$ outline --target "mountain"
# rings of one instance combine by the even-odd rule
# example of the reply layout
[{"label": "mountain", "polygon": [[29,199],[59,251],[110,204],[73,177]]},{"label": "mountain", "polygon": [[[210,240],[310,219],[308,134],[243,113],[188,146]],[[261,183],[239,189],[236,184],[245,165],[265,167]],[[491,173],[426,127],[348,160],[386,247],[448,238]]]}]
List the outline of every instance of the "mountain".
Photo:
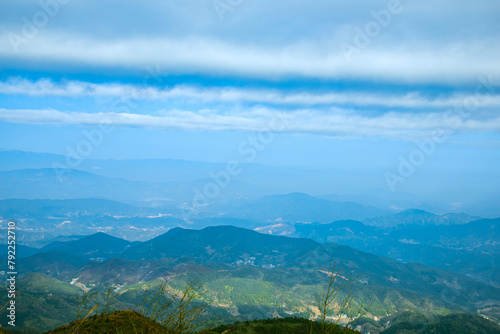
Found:
[{"label": "mountain", "polygon": [[[16,281],[17,290],[22,289],[20,293],[16,296],[16,324],[15,328],[16,332],[33,333],[41,333],[60,325],[68,323],[76,318],[76,300],[75,296],[83,290],[67,282],[64,282],[40,273],[31,273],[23,277],[19,277]],[[7,324],[9,319],[4,312],[4,316],[0,317],[0,327],[11,329],[12,327]],[[8,302],[7,293],[0,295],[0,302],[3,306]]]},{"label": "mountain", "polygon": [[389,329],[382,331],[381,334],[416,333],[428,333],[445,334],[449,333],[458,334],[491,334],[500,333],[500,326],[479,316],[463,313],[451,314],[434,319],[423,316],[414,312],[404,312],[396,317],[393,321]]},{"label": "mountain", "polygon": [[[427,266],[441,268],[460,273],[495,286],[500,287],[500,276],[494,264],[500,262],[500,243],[497,231],[500,226],[500,219],[486,219],[458,225],[441,225],[426,224],[422,225],[407,225],[403,224],[390,228],[372,227],[356,221],[340,221],[329,224],[294,224],[294,231],[291,235],[295,237],[310,238],[318,242],[334,242],[354,247],[360,250],[387,257],[403,262],[418,262]],[[429,217],[441,217],[434,215],[429,215]]]},{"label": "mountain", "polygon": [[[76,199],[62,200],[40,199],[33,200],[25,199],[14,199],[0,200],[0,228],[5,228],[8,220],[13,219],[17,220],[18,231],[17,238],[19,242],[26,246],[39,248],[48,244],[58,238],[62,241],[66,241],[99,232],[104,232],[130,240],[147,240],[159,235],[174,227],[188,225],[182,219],[174,217],[169,209],[146,208],[133,206],[110,200],[95,199]],[[36,251],[28,252],[26,256],[36,253]],[[56,248],[58,243],[53,243],[51,247]]]},{"label": "mountain", "polygon": [[[73,168],[107,178],[119,178],[133,181],[150,182],[189,182],[205,178],[211,173],[215,173],[226,170],[227,164],[197,161],[192,161],[176,159],[83,159],[76,164],[74,160],[63,155],[46,153],[40,153],[15,150],[7,151],[0,151],[0,171],[9,171],[25,169],[64,168],[69,169]],[[246,171],[243,176],[246,180],[250,179],[263,184],[278,176],[285,178],[296,177],[300,173],[309,172],[298,168],[286,168],[247,163],[242,163],[241,167]]]},{"label": "mountain", "polygon": [[[87,159],[75,160],[63,155],[18,151],[0,151],[0,185],[8,181],[8,177],[3,178],[2,174],[15,175],[21,170],[41,170],[52,169],[59,175],[69,180],[71,191],[66,191],[61,184],[45,183],[56,186],[54,190],[33,186],[34,178],[27,174],[29,181],[19,177],[20,184],[31,188],[26,191],[12,183],[7,183],[8,186],[0,187],[3,195],[0,199],[11,198],[55,198],[59,199],[78,198],[103,198],[130,203],[141,206],[157,205],[175,207],[179,204],[193,199],[195,187],[201,191],[219,175],[226,170],[227,164],[169,159],[127,159],[123,160],[105,159]],[[222,190],[218,197],[225,200],[234,200],[248,197],[254,199],[266,195],[282,193],[301,192],[318,194],[328,192],[337,185],[338,171],[287,167],[277,167],[243,163],[239,165],[244,172],[233,176],[229,185]],[[470,196],[469,200],[454,200],[437,195],[428,198],[415,194],[409,194],[399,191],[395,194],[385,187],[361,194],[345,195],[332,194],[319,197],[334,202],[353,202],[368,206],[382,208],[389,211],[415,208],[433,212],[457,212],[456,202],[462,202],[459,210],[490,218],[500,216],[497,200],[499,192]],[[119,185],[111,181],[103,182],[104,189],[94,188],[91,192],[77,180],[68,177],[72,168],[93,175],[103,181],[107,179],[120,180]],[[362,219],[357,217],[341,217],[337,219]],[[117,191],[107,186],[114,183]],[[47,197],[40,189],[48,190]],[[43,184],[42,180],[37,180],[37,184]]]},{"label": "mountain", "polygon": [[74,295],[80,292],[81,290],[75,286],[65,283],[41,273],[31,273],[21,278],[20,278],[18,282],[20,287],[22,287],[25,292],[35,293],[50,294],[48,293],[61,295],[68,294],[72,294]]},{"label": "mountain", "polygon": [[[73,169],[47,168],[27,169],[8,171],[0,171],[0,199],[66,199],[99,198],[122,202],[138,206],[155,207],[166,207],[180,212],[178,208],[181,203],[192,203],[195,195],[194,189],[203,190],[205,186],[216,181],[206,175],[201,175],[198,179],[190,181],[155,182],[151,181],[133,181],[121,178],[100,176],[94,173]],[[252,193],[255,198],[264,194],[265,185],[256,189],[254,184],[235,179],[230,182],[216,198],[220,201],[244,197]]]},{"label": "mountain", "polygon": [[166,257],[176,258],[185,257],[192,257],[202,262],[212,262],[230,264],[249,264],[261,266],[281,265],[292,261],[303,253],[313,249],[317,246],[314,241],[306,239],[295,239],[265,235],[246,229],[229,226],[219,226],[215,227],[208,227],[201,230],[190,230],[179,228],[175,228],[156,238],[134,246],[124,252],[123,257],[127,259],[156,259]]},{"label": "mountain", "polygon": [[392,215],[364,219],[363,222],[368,225],[383,227],[393,227],[401,225],[439,225],[462,224],[468,223],[478,219],[478,217],[475,217],[464,214],[455,214],[437,215],[423,210],[413,209],[408,209]]},{"label": "mountain", "polygon": [[18,150],[0,150],[0,171],[9,171],[21,169],[29,169],[52,168],[53,163],[58,163],[63,164],[65,160],[64,156],[56,154],[46,153],[30,152]]},{"label": "mountain", "polygon": [[[102,234],[93,235],[76,241],[68,242],[65,251],[73,251],[80,254],[95,251],[98,243],[105,248],[90,255],[108,255],[113,258],[99,262],[90,262],[56,276],[71,287],[92,288],[98,290],[110,284],[118,284],[120,301],[127,305],[140,304],[141,292],[162,280],[167,280],[169,289],[180,291],[192,280],[198,278],[207,290],[204,300],[214,304],[222,319],[243,320],[278,316],[296,315],[307,316],[307,312],[314,312],[314,297],[324,286],[329,268],[333,262],[345,264],[344,276],[363,274],[359,281],[353,284],[353,295],[357,301],[372,304],[371,313],[378,317],[401,312],[408,309],[414,310],[421,309],[434,313],[454,309],[474,312],[478,310],[494,318],[498,316],[498,297],[500,289],[476,282],[462,275],[417,264],[403,264],[396,261],[333,243],[320,244],[309,239],[293,238],[260,234],[250,230],[227,226],[216,226],[199,230],[173,229],[156,238],[127,247],[128,242]],[[363,226],[358,223],[346,221],[342,225],[363,230]],[[41,303],[31,300],[24,303],[26,308]],[[44,303],[52,306],[50,297]],[[50,261],[48,255],[43,261]],[[42,293],[35,290],[29,293]]]},{"label": "mountain", "polygon": [[41,169],[28,169],[0,172],[0,189],[2,195],[0,199],[10,199],[14,198],[25,199],[69,199],[92,198],[103,198],[118,201],[132,203],[137,203],[150,197],[167,197],[169,187],[165,185],[125,180],[123,179],[102,177],[91,173],[72,169],[43,168]]},{"label": "mountain", "polygon": [[[373,241],[381,242],[382,240],[387,244],[392,244],[396,241],[411,244],[429,244],[448,248],[467,249],[473,249],[483,247],[489,248],[494,247],[499,244],[500,239],[497,231],[500,227],[500,218],[495,219],[482,219],[462,224],[454,224],[453,219],[449,225],[422,224],[424,225],[412,224],[402,224],[395,226],[390,226],[380,227],[366,224],[360,221],[348,220],[335,221],[329,224],[294,224],[294,232],[292,235],[296,237],[309,238],[319,242],[344,242],[348,240],[355,239],[361,240],[367,244]],[[425,213],[418,215],[437,218],[442,216]]]},{"label": "mountain", "polygon": [[109,314],[93,316],[89,317],[85,322],[79,321],[74,321],[50,331],[46,334],[72,334],[78,331],[80,333],[93,333],[97,334],[104,333],[158,333],[171,333],[168,329],[160,324],[134,311],[128,310],[121,310]]},{"label": "mountain", "polygon": [[48,276],[57,278],[71,272],[73,272],[86,264],[88,260],[70,253],[58,250],[39,253],[22,259],[18,264],[19,272],[23,275],[31,273],[42,273]]},{"label": "mountain", "polygon": [[[87,236],[85,235],[60,235],[53,238],[44,240],[39,240],[41,241],[37,242],[41,244],[39,248],[44,248],[43,251],[48,251],[59,248],[63,245],[68,242],[75,241],[83,238]],[[37,252],[40,252],[40,249],[37,249]]]},{"label": "mountain", "polygon": [[212,226],[232,226],[246,228],[248,229],[262,226],[262,223],[254,221],[243,219],[224,217],[207,217],[209,218],[193,219],[190,223],[190,228],[194,228],[198,229],[207,227]]},{"label": "mountain", "polygon": [[79,215],[130,215],[128,216],[138,215],[150,212],[154,212],[154,210],[137,207],[114,201],[103,199],[87,198],[89,199],[70,199],[64,200],[50,199],[10,199],[0,200],[0,217],[4,219],[27,218],[54,216],[58,216],[69,217]]},{"label": "mountain", "polygon": [[[461,334],[492,334],[500,332],[500,327],[492,322],[477,316],[462,313],[449,315],[440,317],[435,320],[430,320],[424,317],[410,316],[405,311],[390,328],[380,332],[384,334],[408,333]],[[81,325],[77,320],[47,333],[56,334],[74,333],[78,326],[83,333],[109,333],[126,332],[133,327],[135,333],[169,333],[168,329],[136,312],[128,310],[120,310],[107,315],[92,316]],[[291,333],[304,334],[312,333],[317,334],[321,333],[321,323],[301,318],[276,318],[270,319],[248,321],[227,325],[221,325],[210,331],[202,332],[207,334],[216,333],[244,332],[250,334],[287,334]],[[330,333],[359,333],[358,331],[343,329],[336,325],[331,325]]]},{"label": "mountain", "polygon": [[91,262],[59,278],[67,281],[71,280],[76,283],[80,283],[90,286],[95,285],[99,285],[103,286],[117,284],[125,286],[135,284],[139,282],[148,282],[153,281],[159,278],[169,277],[173,274],[166,266],[158,262],[146,260],[142,261],[128,261],[118,258],[113,258],[109,260],[101,262]]},{"label": "mountain", "polygon": [[292,194],[266,196],[250,203],[244,205],[233,212],[226,213],[227,216],[235,217],[252,220],[270,222],[268,221],[309,222],[317,222],[328,223],[336,220],[349,219],[355,219],[357,220],[389,214],[390,211],[385,210],[352,202],[334,202],[318,198],[302,193],[290,193]]},{"label": "mountain", "polygon": [[73,254],[91,260],[99,260],[112,258],[120,254],[134,244],[134,243],[100,232],[74,241],[62,243],[57,243],[57,246],[49,244],[41,249],[41,251],[48,250],[56,250]]},{"label": "mountain", "polygon": [[[39,249],[23,245],[18,243],[17,245],[16,243],[16,257],[21,258],[30,256],[39,252]],[[0,242],[0,248],[3,249],[7,250],[7,244],[1,244]]]},{"label": "mountain", "polygon": [[[194,186],[203,191],[205,185],[212,182],[227,169],[227,162],[217,163],[171,159],[87,159],[75,160],[62,155],[21,151],[0,151],[0,172],[16,170],[58,168],[59,170],[72,168],[106,178],[115,178],[153,185],[156,183],[169,184],[169,189],[176,189],[177,193],[172,191],[170,197],[164,196],[160,198],[177,198],[181,195],[184,200],[192,200]],[[232,175],[230,184],[223,188],[218,197],[236,199],[249,197],[254,199],[268,194],[283,193],[298,191],[316,193],[331,189],[333,173],[330,169],[326,171],[293,167],[279,167],[243,162],[238,165],[243,172]],[[78,196],[82,197],[102,197],[100,196]],[[116,198],[103,196],[110,199],[119,200]],[[162,190],[157,188],[156,192]],[[28,198],[24,196],[19,198]]]},{"label": "mountain", "polygon": [[363,224],[362,222],[353,220],[342,220],[327,224],[312,223],[314,224],[295,224],[292,236],[304,238],[309,238],[321,243],[332,242],[346,245],[360,249],[367,250],[363,247],[371,242],[375,242],[380,236],[384,234],[384,231],[376,227]]},{"label": "mountain", "polygon": [[[317,321],[312,321],[308,319],[299,318],[293,317],[295,318],[279,318],[239,322],[229,325],[222,325],[212,330],[216,333],[227,333],[268,334],[287,334],[291,333],[302,334],[318,334],[323,333],[321,327],[321,323]],[[352,330],[331,324],[329,325],[326,333],[337,334],[356,334],[360,332]]]},{"label": "mountain", "polygon": [[[349,247],[336,244],[320,244],[308,239],[295,238],[267,235],[244,229],[227,226],[219,226],[196,230],[188,230],[177,228],[149,241],[131,247],[119,256],[131,260],[191,257],[202,263],[222,263],[233,267],[248,265],[270,268],[296,268],[303,276],[308,271],[301,268],[321,268],[326,271],[331,262],[346,263],[348,272],[363,273],[363,280],[368,284],[388,288],[399,288],[438,297],[444,288],[449,289],[449,282],[456,282],[463,290],[453,299],[465,305],[479,298],[488,298],[494,294],[500,293],[498,289],[469,279],[464,276],[442,270],[429,268],[416,264],[403,264],[390,259],[362,252]],[[282,283],[291,278],[295,283],[296,278],[282,277]],[[470,291],[464,294],[465,290]]]}]

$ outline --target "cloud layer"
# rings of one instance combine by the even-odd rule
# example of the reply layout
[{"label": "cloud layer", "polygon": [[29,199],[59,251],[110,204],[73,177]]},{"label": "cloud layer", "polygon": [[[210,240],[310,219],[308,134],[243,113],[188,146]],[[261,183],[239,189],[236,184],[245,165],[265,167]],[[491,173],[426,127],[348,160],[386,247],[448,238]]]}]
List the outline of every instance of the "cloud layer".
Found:
[{"label": "cloud layer", "polygon": [[173,110],[165,110],[159,111],[154,115],[144,115],[129,113],[99,113],[65,112],[50,109],[38,110],[22,109],[18,110],[0,109],[0,121],[19,123],[46,124],[73,124],[96,125],[103,124],[115,126],[147,127],[193,131],[214,131],[231,130],[265,132],[320,133],[325,135],[343,137],[381,137],[395,139],[413,140],[430,136],[436,133],[442,135],[454,132],[500,132],[500,116],[495,118],[482,120],[465,118],[455,115],[437,113],[423,114],[409,114],[389,113],[376,117],[367,117],[345,110],[335,109],[320,111],[307,109],[291,111],[286,111],[264,108],[256,108],[245,112],[213,113],[207,110],[200,112]]},{"label": "cloud layer", "polygon": [[407,0],[395,1],[364,0],[351,3],[336,1],[317,0],[305,3],[297,0],[265,2],[260,0],[232,2],[221,17],[216,1],[172,0],[145,2],[126,0],[117,8],[116,4],[93,1],[52,1],[60,4],[55,7],[42,6],[38,1],[19,1],[7,0],[2,2],[0,14],[0,59],[7,67],[27,70],[46,69],[66,72],[73,71],[85,72],[92,68],[105,72],[118,69],[122,71],[143,72],[147,66],[160,66],[163,70],[175,73],[271,79],[285,79],[289,77],[317,78],[330,80],[355,79],[411,83],[424,83],[456,84],[476,82],[478,75],[500,74],[500,47],[498,43],[500,6],[497,0],[484,0],[481,5],[464,1],[443,0],[438,3],[411,2]]},{"label": "cloud layer", "polygon": [[[325,134],[337,136],[379,136],[395,138],[415,138],[441,128],[464,132],[498,131],[498,112],[500,105],[500,46],[498,42],[500,5],[498,1],[486,0],[480,5],[464,1],[443,0],[437,3],[426,3],[403,0],[362,0],[355,3],[320,0],[305,2],[297,0],[276,0],[271,3],[261,0],[228,2],[231,8],[221,11],[217,1],[170,0],[145,2],[123,0],[122,6],[94,0],[82,1],[53,0],[51,8],[46,2],[5,0],[0,11],[0,59],[7,73],[15,73],[0,82],[0,93],[9,104],[1,110],[1,120],[9,122],[81,124],[97,124],[105,118],[120,126],[134,126],[213,131],[218,130],[263,131],[275,116],[284,120],[286,125],[281,131]],[[97,101],[103,98],[131,99],[144,101],[138,110],[119,112],[100,108]],[[192,84],[180,83],[167,87],[152,76],[151,69],[172,75],[197,77]],[[343,85],[349,89],[316,89],[314,82]],[[215,84],[216,78],[238,81],[237,86]],[[89,73],[103,75],[107,80],[86,80]],[[47,105],[31,108],[38,97],[44,97]],[[290,81],[308,84],[307,88],[293,87]],[[12,104],[9,97],[23,97]],[[25,79],[32,73],[39,79]],[[40,79],[39,72],[49,73]]]},{"label": "cloud layer", "polygon": [[13,95],[66,97],[72,98],[89,97],[101,97],[124,98],[146,100],[157,100],[161,101],[179,99],[188,99],[200,102],[232,103],[245,102],[260,104],[293,105],[333,105],[376,106],[388,108],[451,108],[472,99],[477,99],[476,107],[500,107],[500,94],[495,93],[500,90],[500,80],[492,76],[483,78],[479,81],[474,94],[456,93],[434,97],[422,96],[418,91],[397,94],[393,93],[357,92],[318,92],[313,90],[287,91],[272,88],[266,89],[250,89],[231,87],[200,87],[185,85],[180,85],[169,88],[160,88],[155,86],[114,83],[102,83],[98,84],[78,81],[67,81],[56,83],[51,80],[45,79],[34,81],[17,78],[0,83],[0,94]]},{"label": "cloud layer", "polygon": [[46,34],[19,46],[17,53],[5,38],[0,41],[0,59],[11,66],[22,66],[38,62],[39,66],[55,69],[55,64],[60,68],[84,67],[121,68],[146,74],[148,66],[158,66],[164,71],[179,74],[198,74],[271,79],[276,78],[297,77],[327,79],[340,79],[353,78],[365,80],[378,80],[407,83],[438,83],[445,84],[468,83],[476,81],[478,76],[500,73],[500,46],[492,45],[489,40],[486,47],[482,44],[462,46],[446,45],[438,49],[418,45],[387,48],[374,48],[361,49],[349,58],[341,49],[332,47],[328,49],[302,43],[283,46],[278,48],[249,45],[236,45],[214,40],[191,38],[182,40],[174,39],[124,39],[113,41],[106,41],[70,36]]}]

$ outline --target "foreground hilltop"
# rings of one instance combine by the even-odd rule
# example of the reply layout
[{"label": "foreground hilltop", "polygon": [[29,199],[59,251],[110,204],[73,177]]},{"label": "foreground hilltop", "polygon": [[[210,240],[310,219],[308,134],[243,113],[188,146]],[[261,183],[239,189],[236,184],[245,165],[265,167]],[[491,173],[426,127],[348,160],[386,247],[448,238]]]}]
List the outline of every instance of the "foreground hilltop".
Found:
[{"label": "foreground hilltop", "polygon": [[[426,333],[443,334],[449,333],[460,334],[491,334],[500,333],[500,326],[486,320],[480,317],[467,314],[455,314],[444,316],[432,321],[421,315],[406,311],[394,320],[394,325],[390,328],[377,330],[376,333],[387,334],[409,333],[414,334]],[[124,310],[101,316],[94,316],[84,321],[74,321],[47,333],[49,334],[92,333],[98,334],[115,333],[146,333],[157,334],[161,333],[172,334],[176,332],[153,321],[133,311]],[[262,334],[321,334],[321,324],[307,319],[293,317],[289,318],[258,320],[241,322],[229,325],[222,325],[210,330],[200,331],[199,334],[227,334],[231,333]],[[331,324],[329,333],[334,334],[338,333],[353,334],[361,332],[336,326]]]},{"label": "foreground hilltop", "polygon": [[[179,333],[161,325],[133,311],[123,310],[114,313],[102,316],[95,316],[83,322],[79,321],[75,321],[47,333],[50,334],[62,334],[83,333],[96,334],[127,333],[170,334]],[[257,333],[268,334],[273,334],[310,333],[317,334],[321,333],[320,323],[300,318],[285,318],[283,319],[274,319],[250,321],[228,325],[222,325],[212,330],[204,330],[197,333],[202,334],[238,333],[242,332],[250,334]],[[330,325],[330,333],[334,334],[339,333],[354,334],[359,332],[354,330],[344,329],[336,325]]]}]

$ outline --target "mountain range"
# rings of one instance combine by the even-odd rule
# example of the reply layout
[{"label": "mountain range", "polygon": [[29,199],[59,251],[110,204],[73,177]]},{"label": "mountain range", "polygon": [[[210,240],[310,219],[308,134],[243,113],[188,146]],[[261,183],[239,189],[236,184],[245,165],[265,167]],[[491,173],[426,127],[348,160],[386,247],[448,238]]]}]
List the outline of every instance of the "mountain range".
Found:
[{"label": "mountain range", "polygon": [[[174,208],[185,202],[192,202],[198,191],[203,192],[207,185],[223,181],[227,163],[216,163],[167,159],[147,159],[125,160],[101,159],[77,159],[62,155],[21,151],[0,151],[0,183],[3,196],[0,199],[17,198],[46,199],[102,198],[142,206],[160,206]],[[500,210],[494,198],[499,194],[478,195],[466,203],[449,202],[440,196],[430,198],[420,195],[401,192],[395,194],[385,188],[375,189],[356,194],[339,194],[331,193],[336,187],[332,172],[327,170],[269,166],[256,164],[242,163],[240,167],[242,172],[230,177],[230,182],[219,189],[217,197],[219,202],[247,199],[254,200],[267,195],[292,193],[297,191],[316,194],[323,199],[335,202],[352,202],[389,211],[414,208],[441,213],[466,211],[478,216],[492,218],[500,216]]]},{"label": "mountain range", "polygon": [[[309,312],[314,312],[314,295],[324,283],[332,262],[345,264],[346,275],[363,275],[353,287],[353,295],[359,304],[363,300],[372,304],[370,311],[371,317],[379,317],[410,309],[436,313],[454,310],[482,313],[493,319],[500,318],[500,289],[453,272],[426,267],[415,263],[404,264],[397,261],[330,242],[320,244],[310,239],[268,235],[232,226],[213,226],[199,230],[176,228],[147,241],[134,243],[102,233],[85,236],[59,238],[37,250],[37,254],[20,259],[19,271],[24,285],[30,287],[22,298],[26,308],[47,293],[54,295],[44,301],[49,309],[66,315],[63,319],[69,318],[73,309],[66,309],[74,289],[102,289],[111,284],[121,289],[121,300],[128,305],[138,302],[137,289],[143,289],[160,280],[168,280],[171,289],[180,289],[189,281],[197,277],[201,279],[208,292],[207,298],[214,307],[211,311],[223,319],[244,320],[269,317],[273,314],[305,316]],[[365,233],[378,228],[353,221],[345,221],[344,225]],[[296,224],[305,227],[331,227],[331,224]],[[46,289],[38,288],[35,280],[51,283]],[[456,226],[436,226],[441,228],[466,227],[472,229],[465,224]],[[44,328],[50,328],[49,323],[39,319]],[[57,297],[50,290],[59,291]],[[281,306],[276,309],[276,300]]]}]

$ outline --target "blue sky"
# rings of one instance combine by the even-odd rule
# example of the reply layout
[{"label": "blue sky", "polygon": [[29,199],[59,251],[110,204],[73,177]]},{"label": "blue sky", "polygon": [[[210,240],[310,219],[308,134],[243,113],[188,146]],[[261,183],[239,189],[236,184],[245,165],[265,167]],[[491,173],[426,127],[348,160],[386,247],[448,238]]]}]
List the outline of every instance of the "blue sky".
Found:
[{"label": "blue sky", "polygon": [[345,192],[365,191],[381,187],[390,188],[387,172],[399,176],[400,158],[418,157],[419,143],[434,142],[435,147],[416,165],[413,173],[397,184],[397,190],[422,193],[456,191],[493,194],[499,189],[500,135],[500,2],[491,0],[478,3],[467,1],[346,1],[242,0],[83,1],[75,0],[16,1],[5,0],[0,3],[0,148],[64,154],[86,137],[82,133],[96,130],[104,122],[114,126],[87,158],[168,158],[223,162],[241,154],[241,143],[258,133],[271,134],[272,140],[265,143],[252,162],[282,166],[297,166],[330,170],[338,177],[352,179],[354,190],[340,189]]}]

